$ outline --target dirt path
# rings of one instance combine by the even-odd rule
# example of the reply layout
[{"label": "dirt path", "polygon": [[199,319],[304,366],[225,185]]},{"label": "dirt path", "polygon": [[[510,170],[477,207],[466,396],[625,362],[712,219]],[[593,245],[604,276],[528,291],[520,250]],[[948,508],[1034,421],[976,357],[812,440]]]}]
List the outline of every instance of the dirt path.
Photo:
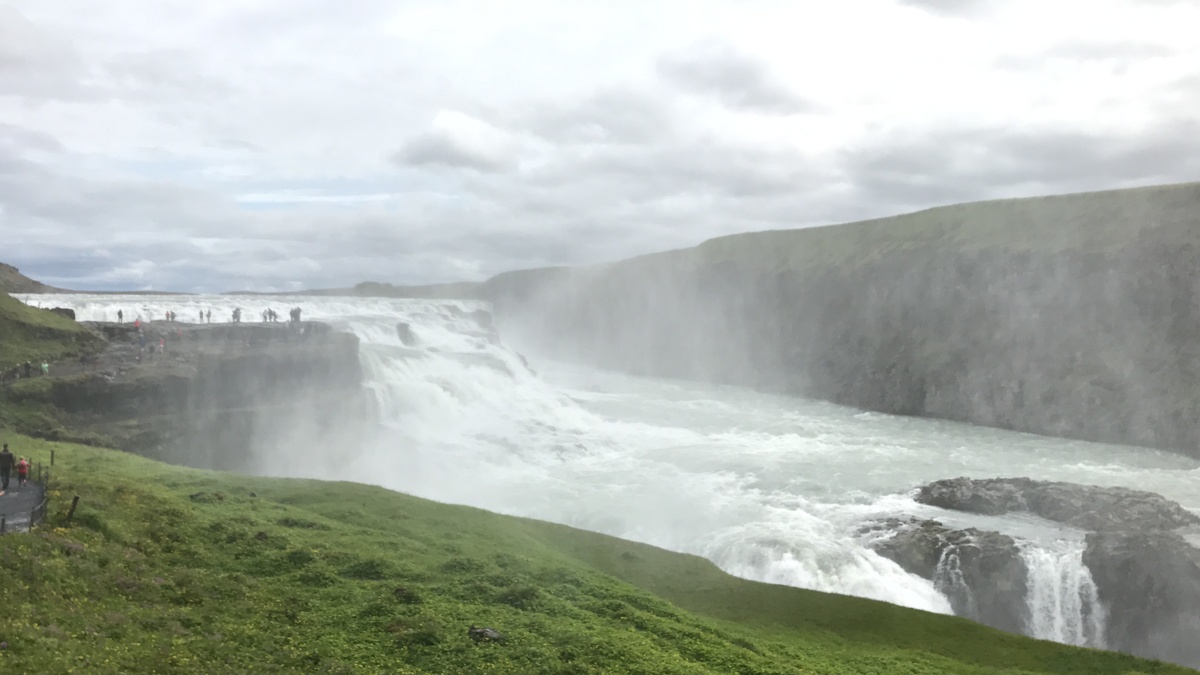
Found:
[{"label": "dirt path", "polygon": [[24,531],[29,529],[31,513],[41,502],[44,492],[42,486],[31,480],[23,487],[19,487],[15,469],[10,478],[8,491],[0,491],[0,516],[4,517],[5,532]]}]

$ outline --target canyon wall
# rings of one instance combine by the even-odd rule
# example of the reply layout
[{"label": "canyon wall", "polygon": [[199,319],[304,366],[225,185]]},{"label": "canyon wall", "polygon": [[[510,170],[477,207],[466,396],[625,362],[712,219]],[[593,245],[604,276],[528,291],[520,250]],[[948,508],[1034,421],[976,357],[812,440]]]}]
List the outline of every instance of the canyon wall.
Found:
[{"label": "canyon wall", "polygon": [[882,219],[826,227],[736,235],[707,241],[699,246],[590,267],[529,270],[501,274],[485,283],[481,292],[493,303],[504,338],[543,355],[641,374],[729,383],[827,400],[881,412],[944,418],[1048,435],[1158,447],[1196,455],[1200,446],[1200,312],[1197,307],[1197,252],[1200,248],[1200,184],[1178,185],[956,205]]}]

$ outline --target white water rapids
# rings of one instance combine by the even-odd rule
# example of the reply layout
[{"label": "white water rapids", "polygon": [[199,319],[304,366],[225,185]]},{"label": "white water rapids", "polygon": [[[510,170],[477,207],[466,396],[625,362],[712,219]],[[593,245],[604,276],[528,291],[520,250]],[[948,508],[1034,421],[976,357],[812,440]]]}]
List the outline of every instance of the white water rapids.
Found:
[{"label": "white water rapids", "polygon": [[[1019,476],[1151,490],[1198,510],[1198,461],[1154,450],[1054,439],[948,422],[869,413],[815,401],[763,394],[742,388],[630,376],[531,358],[532,371],[509,346],[492,341],[465,312],[484,306],[476,303],[378,299],[287,297],[56,295],[21,297],[32,305],[73,307],[79,320],[115,321],[120,308],[126,319],[162,319],[167,309],[194,323],[202,310],[212,310],[214,321],[227,321],[235,305],[252,321],[270,306],[285,316],[291,306],[302,305],[305,319],[320,320],[359,335],[365,377],[384,417],[378,440],[355,450],[352,461],[335,463],[326,455],[261,457],[258,469],[264,474],[346,479],[375,484],[428,498],[549,520],[704,556],[732,574],[758,580],[867,597],[937,612],[952,611],[938,587],[872,552],[854,531],[872,518],[905,515],[937,518],[949,525],[998,529],[1019,539],[1030,573],[1028,633],[1047,639],[1102,647],[1104,612],[1081,556],[1081,533],[1030,517],[981,518],[920,505],[912,500],[913,488],[937,478]],[[407,321],[418,343],[405,347],[394,327]],[[938,584],[962,583],[952,566],[942,565]]]}]

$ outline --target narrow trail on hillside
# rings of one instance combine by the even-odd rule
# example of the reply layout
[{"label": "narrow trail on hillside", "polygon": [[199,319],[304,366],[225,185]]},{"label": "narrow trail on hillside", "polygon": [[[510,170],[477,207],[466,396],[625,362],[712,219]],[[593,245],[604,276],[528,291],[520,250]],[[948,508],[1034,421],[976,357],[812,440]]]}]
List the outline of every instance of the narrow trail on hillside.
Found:
[{"label": "narrow trail on hillside", "polygon": [[42,486],[31,480],[24,486],[18,486],[15,470],[11,477],[8,491],[0,491],[0,514],[4,519],[6,532],[25,531],[29,529],[32,511],[41,503],[45,491]]}]

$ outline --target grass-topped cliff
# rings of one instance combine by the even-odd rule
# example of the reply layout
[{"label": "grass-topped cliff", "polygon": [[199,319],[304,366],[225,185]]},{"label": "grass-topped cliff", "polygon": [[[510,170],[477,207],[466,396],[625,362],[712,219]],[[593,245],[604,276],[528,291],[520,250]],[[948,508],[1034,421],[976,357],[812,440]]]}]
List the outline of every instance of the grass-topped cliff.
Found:
[{"label": "grass-topped cliff", "polygon": [[30,361],[40,364],[42,360],[58,360],[96,352],[103,342],[96,334],[70,319],[46,310],[28,306],[5,293],[0,291],[0,369],[8,369],[19,363]]},{"label": "grass-topped cliff", "polygon": [[19,269],[6,263],[0,262],[0,293],[47,293],[58,292],[62,290],[39,282],[20,273]]},{"label": "grass-topped cliff", "polygon": [[[132,323],[81,325],[45,310],[29,307],[6,295],[0,295],[0,335],[14,336],[4,344],[17,363],[32,361],[32,377],[6,378],[0,390],[0,425],[35,437],[113,447],[192,466],[247,470],[271,448],[295,450],[318,444],[338,446],[352,442],[351,433],[367,424],[368,409],[361,383],[357,338],[319,323],[198,325],[167,322],[144,322],[138,334]],[[49,362],[49,377],[41,377],[41,359]],[[87,353],[86,363],[73,357]],[[139,340],[145,338],[147,347],[139,349]]]},{"label": "grass-topped cliff", "polygon": [[524,338],[527,347],[554,356],[638,373],[718,381],[814,397],[884,412],[939,417],[1043,434],[1158,447],[1195,454],[1200,451],[1200,260],[1200,183],[946,206],[898,216],[836,226],[724,236],[694,247],[585,268],[536,270],[501,274],[484,284],[506,338]]},{"label": "grass-topped cliff", "polygon": [[[0,669],[5,672],[170,673],[218,672],[443,673],[1067,673],[1183,673],[1185,669],[1111,653],[1078,649],[999,632],[967,621],[860,599],[745,581],[726,575],[702,559],[556,525],[436,503],[358,484],[258,478],[175,467],[115,451],[38,441],[0,431],[0,438],[44,464],[55,449],[50,521],[33,533],[0,537]],[[503,632],[503,643],[475,643],[467,634],[473,624]],[[65,511],[73,494],[82,497],[73,525],[65,523]]]}]

